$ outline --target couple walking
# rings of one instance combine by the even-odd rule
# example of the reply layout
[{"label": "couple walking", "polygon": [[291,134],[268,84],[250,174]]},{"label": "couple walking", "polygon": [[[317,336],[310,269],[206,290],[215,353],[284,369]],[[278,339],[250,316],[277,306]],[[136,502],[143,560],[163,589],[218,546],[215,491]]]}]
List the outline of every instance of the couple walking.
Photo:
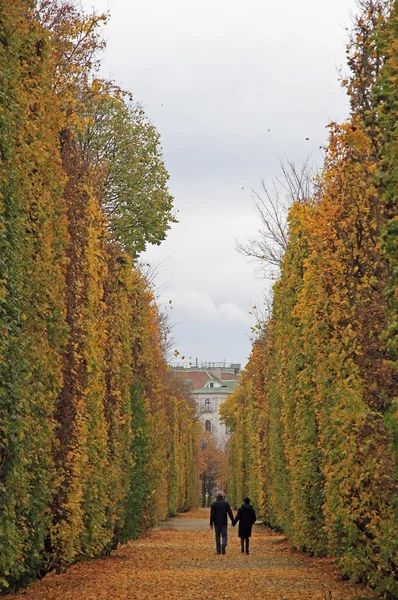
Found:
[{"label": "couple walking", "polygon": [[238,534],[241,540],[241,553],[246,550],[246,554],[249,554],[249,539],[251,536],[252,526],[256,520],[256,515],[254,510],[250,503],[250,499],[246,497],[243,504],[239,509],[234,519],[230,505],[224,497],[223,492],[218,492],[216,498],[211,507],[210,516],[210,528],[215,530],[216,546],[217,554],[225,554],[227,543],[227,532],[228,524],[227,515],[229,516],[233,527],[239,520]]}]

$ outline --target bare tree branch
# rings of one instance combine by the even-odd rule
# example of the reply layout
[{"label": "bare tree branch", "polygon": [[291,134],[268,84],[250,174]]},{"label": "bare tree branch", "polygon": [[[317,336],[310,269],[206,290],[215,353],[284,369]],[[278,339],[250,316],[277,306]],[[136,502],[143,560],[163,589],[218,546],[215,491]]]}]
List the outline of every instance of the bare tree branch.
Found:
[{"label": "bare tree branch", "polygon": [[258,271],[262,277],[274,279],[278,276],[282,258],[286,250],[288,241],[287,232],[287,220],[289,208],[294,202],[306,203],[312,200],[315,194],[315,171],[307,158],[299,168],[290,160],[280,161],[281,175],[273,180],[271,188],[267,187],[264,177],[260,180],[261,188],[259,192],[252,190],[252,197],[254,204],[254,208],[260,219],[260,226],[256,237],[252,237],[244,242],[236,241],[236,248],[238,252],[254,261],[257,265]]}]

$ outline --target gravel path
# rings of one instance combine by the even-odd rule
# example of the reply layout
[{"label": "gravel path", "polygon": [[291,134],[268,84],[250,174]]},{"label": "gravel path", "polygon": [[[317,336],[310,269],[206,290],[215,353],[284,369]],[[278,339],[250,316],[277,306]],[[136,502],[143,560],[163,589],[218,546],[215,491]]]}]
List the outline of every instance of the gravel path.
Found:
[{"label": "gravel path", "polygon": [[236,600],[363,600],[376,597],[369,590],[341,580],[333,560],[329,559],[315,559],[294,550],[283,535],[272,532],[258,524],[254,527],[250,555],[241,554],[236,528],[229,527],[229,540],[226,555],[216,555],[214,535],[209,528],[208,509],[198,509],[174,519],[169,519],[140,539],[117,549],[108,559],[98,559],[74,565],[63,575],[51,573],[42,580],[35,583],[23,594],[7,598],[31,600]]}]

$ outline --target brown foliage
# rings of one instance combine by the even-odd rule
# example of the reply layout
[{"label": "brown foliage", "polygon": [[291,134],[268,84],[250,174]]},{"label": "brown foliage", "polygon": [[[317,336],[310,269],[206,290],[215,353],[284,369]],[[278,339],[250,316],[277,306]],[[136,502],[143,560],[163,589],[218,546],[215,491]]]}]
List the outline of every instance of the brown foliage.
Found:
[{"label": "brown foliage", "polygon": [[160,598],[166,600],[240,600],[244,598],[259,600],[354,600],[375,598],[365,587],[343,582],[339,576],[333,559],[314,559],[294,550],[283,535],[272,532],[261,526],[255,526],[251,540],[251,555],[241,555],[236,531],[229,526],[229,541],[226,556],[215,556],[214,535],[208,528],[208,510],[201,509],[175,519],[173,523],[162,525],[161,530],[151,532],[143,538],[120,548],[107,560],[99,559],[73,566],[66,574],[59,576],[51,574],[43,580],[32,585],[23,596],[12,596],[10,600],[23,597],[27,600],[143,600],[150,598]]}]

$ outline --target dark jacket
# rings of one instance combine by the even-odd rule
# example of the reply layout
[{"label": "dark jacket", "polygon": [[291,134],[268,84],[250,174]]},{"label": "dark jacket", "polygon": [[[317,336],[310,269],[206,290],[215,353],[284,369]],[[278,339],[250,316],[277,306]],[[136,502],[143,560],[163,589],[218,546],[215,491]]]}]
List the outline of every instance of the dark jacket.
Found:
[{"label": "dark jacket", "polygon": [[225,500],[221,498],[217,498],[215,502],[211,505],[210,518],[210,525],[223,526],[228,525],[227,518],[228,514],[233,524],[234,521],[233,514],[229,503]]},{"label": "dark jacket", "polygon": [[253,508],[250,504],[243,504],[239,509],[234,521],[234,525],[239,521],[238,535],[242,538],[247,538],[251,537],[252,527],[256,520],[256,514]]}]

